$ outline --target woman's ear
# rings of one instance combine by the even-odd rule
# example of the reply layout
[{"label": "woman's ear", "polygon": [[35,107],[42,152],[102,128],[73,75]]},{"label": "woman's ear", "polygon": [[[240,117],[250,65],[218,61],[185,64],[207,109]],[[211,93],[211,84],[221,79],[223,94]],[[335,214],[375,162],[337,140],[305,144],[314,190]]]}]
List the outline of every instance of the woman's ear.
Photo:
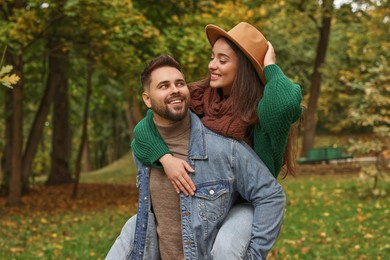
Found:
[{"label": "woman's ear", "polygon": [[148,108],[151,108],[151,102],[149,94],[147,92],[143,92],[142,96],[143,98],[143,100],[145,104]]}]

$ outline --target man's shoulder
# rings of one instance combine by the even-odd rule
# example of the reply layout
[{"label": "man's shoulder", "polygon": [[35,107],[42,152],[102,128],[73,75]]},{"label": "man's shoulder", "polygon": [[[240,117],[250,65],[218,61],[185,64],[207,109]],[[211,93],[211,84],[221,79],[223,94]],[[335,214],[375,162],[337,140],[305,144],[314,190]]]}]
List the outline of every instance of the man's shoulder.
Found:
[{"label": "man's shoulder", "polygon": [[207,142],[211,142],[211,145],[213,145],[217,142],[218,143],[226,145],[233,147],[238,150],[246,152],[246,151],[257,156],[255,152],[253,150],[248,144],[243,141],[239,141],[233,138],[227,137],[213,131],[205,127],[205,133],[207,140]]}]

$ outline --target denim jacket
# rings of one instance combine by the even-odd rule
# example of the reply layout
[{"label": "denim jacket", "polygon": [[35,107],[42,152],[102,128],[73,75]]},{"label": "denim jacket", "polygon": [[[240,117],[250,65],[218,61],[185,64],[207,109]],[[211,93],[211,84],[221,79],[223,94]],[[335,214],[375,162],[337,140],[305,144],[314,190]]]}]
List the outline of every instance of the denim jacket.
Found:
[{"label": "denim jacket", "polygon": [[[265,259],[267,254],[276,240],[282,224],[285,205],[285,195],[282,188],[264,164],[248,145],[244,143],[217,134],[204,127],[200,120],[195,114],[191,113],[190,118],[191,122],[190,139],[188,154],[188,162],[196,173],[190,175],[196,187],[195,196],[180,195],[180,202],[182,229],[182,237],[185,259],[211,259],[210,254],[218,230],[235,201],[238,195],[251,202],[254,208],[254,215],[251,238],[247,254],[249,259]],[[129,259],[159,259],[158,243],[154,215],[151,209],[151,203],[149,191],[149,178],[150,168],[144,166],[135,158],[138,169],[137,184],[139,188],[139,200],[137,218],[133,249],[128,256]]]}]

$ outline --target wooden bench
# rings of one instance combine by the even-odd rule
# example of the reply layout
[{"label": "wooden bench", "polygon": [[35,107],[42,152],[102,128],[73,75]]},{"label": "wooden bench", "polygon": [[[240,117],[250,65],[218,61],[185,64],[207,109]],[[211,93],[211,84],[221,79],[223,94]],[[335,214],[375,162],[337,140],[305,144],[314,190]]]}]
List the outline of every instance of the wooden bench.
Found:
[{"label": "wooden bench", "polygon": [[301,157],[296,161],[300,164],[309,164],[324,163],[328,164],[332,161],[341,162],[346,162],[350,161],[353,157],[352,155],[348,155],[343,153],[342,148],[338,147],[321,147],[317,148],[314,148],[309,150],[306,157]]}]

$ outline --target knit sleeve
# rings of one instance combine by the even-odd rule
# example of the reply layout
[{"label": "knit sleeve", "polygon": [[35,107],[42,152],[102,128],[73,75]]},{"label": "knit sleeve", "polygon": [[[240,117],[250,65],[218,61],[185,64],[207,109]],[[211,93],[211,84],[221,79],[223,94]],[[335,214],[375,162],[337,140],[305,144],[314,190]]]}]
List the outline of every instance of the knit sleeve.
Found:
[{"label": "knit sleeve", "polygon": [[144,165],[153,167],[162,168],[162,166],[158,160],[164,155],[168,153],[171,153],[160,135],[153,121],[153,114],[151,110],[148,110],[146,117],[141,120],[134,128],[134,138],[132,141],[131,146],[134,154]]},{"label": "knit sleeve", "polygon": [[276,64],[265,66],[264,71],[267,81],[267,83],[265,87],[263,96],[258,105],[258,112],[261,128],[273,139],[273,143],[278,143],[278,138],[282,142],[286,142],[290,126],[300,118],[302,111],[301,103],[302,99],[301,89],[299,85],[295,84],[290,81]]}]

